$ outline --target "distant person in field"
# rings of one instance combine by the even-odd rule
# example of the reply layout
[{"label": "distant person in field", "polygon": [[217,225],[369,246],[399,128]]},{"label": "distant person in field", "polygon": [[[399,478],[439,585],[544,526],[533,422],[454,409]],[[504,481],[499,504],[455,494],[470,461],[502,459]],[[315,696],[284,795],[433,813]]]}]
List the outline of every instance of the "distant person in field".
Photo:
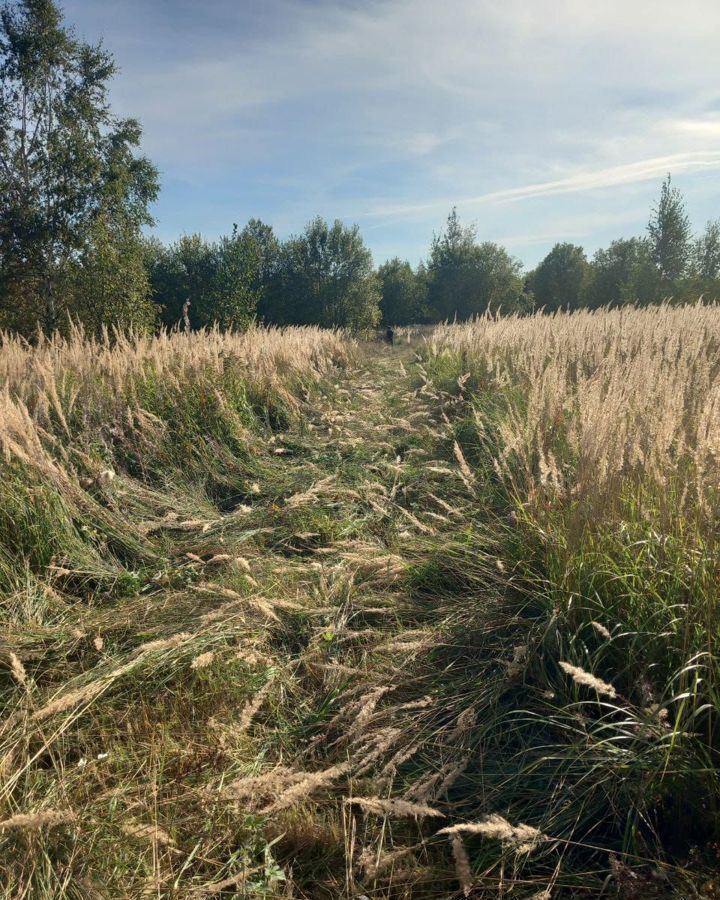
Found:
[{"label": "distant person in field", "polygon": [[386,341],[390,346],[394,346],[394,329],[389,325],[386,330],[385,337]]},{"label": "distant person in field", "polygon": [[188,332],[190,331],[191,327],[189,315],[189,311],[191,304],[189,297],[183,305],[182,310],[182,319],[185,331]]}]

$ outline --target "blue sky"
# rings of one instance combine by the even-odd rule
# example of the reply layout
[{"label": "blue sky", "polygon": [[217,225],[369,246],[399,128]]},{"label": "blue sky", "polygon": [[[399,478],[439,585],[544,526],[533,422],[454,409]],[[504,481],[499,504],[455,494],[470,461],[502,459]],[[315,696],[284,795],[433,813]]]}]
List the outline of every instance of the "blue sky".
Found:
[{"label": "blue sky", "polygon": [[161,170],[162,192],[155,209],[158,235],[166,241],[197,230],[214,239],[254,215],[274,225],[281,238],[299,231],[314,214],[358,223],[377,263],[395,255],[419,262],[454,204],[464,221],[475,221],[480,239],[497,240],[531,267],[560,239],[583,244],[590,253],[616,237],[642,233],[666,171],[685,195],[692,221],[699,230],[707,219],[720,217],[720,1],[709,0],[363,0],[65,0],[66,18],[86,40],[102,37],[122,69],[111,90],[115,111],[141,119],[145,151]]}]

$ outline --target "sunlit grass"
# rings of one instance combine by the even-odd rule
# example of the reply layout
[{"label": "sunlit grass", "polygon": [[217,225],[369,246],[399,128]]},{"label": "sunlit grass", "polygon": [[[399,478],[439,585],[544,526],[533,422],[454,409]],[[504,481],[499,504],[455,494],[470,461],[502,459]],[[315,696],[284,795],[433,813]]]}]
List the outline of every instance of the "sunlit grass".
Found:
[{"label": "sunlit grass", "polygon": [[[4,645],[0,689],[5,715],[0,732],[0,897],[276,896],[417,898],[463,896],[559,897],[712,895],[718,835],[718,647],[715,402],[720,314],[712,307],[489,321],[443,328],[394,349],[358,345],[342,334],[311,329],[164,337],[152,341],[91,343],[81,337],[32,348],[7,340],[0,353],[4,377],[0,511],[0,581]],[[623,434],[623,466],[602,458],[616,449]],[[652,411],[672,396],[674,415]],[[632,383],[632,416],[622,407]]]}]

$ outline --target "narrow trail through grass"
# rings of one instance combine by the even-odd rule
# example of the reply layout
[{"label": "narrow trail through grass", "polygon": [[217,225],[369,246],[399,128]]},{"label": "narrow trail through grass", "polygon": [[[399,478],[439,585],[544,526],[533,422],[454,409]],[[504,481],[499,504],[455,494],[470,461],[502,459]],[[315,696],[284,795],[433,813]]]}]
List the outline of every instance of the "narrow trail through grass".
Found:
[{"label": "narrow trail through grass", "polygon": [[[43,624],[16,632],[10,650],[25,662],[28,686],[4,726],[6,822],[18,809],[60,809],[72,826],[69,834],[55,828],[42,839],[48,846],[30,872],[17,860],[6,867],[6,896],[139,896],[143,890],[160,896],[237,890],[248,878],[248,890],[274,895],[283,876],[268,863],[267,841],[280,837],[273,854],[294,869],[307,896],[337,896],[353,890],[354,872],[343,799],[355,772],[392,771],[409,752],[414,734],[402,732],[402,717],[430,706],[427,677],[412,672],[415,660],[436,643],[433,602],[413,599],[407,575],[463,516],[442,499],[445,481],[462,494],[464,476],[447,462],[450,426],[436,395],[418,376],[413,350],[367,345],[357,366],[349,367],[306,405],[299,425],[286,432],[268,432],[242,495],[221,497],[222,513],[200,496],[182,495],[157,518],[136,523],[161,560],[151,580],[131,591],[116,599],[83,583],[84,573],[56,564]],[[159,501],[122,472],[107,488],[110,505],[136,517]],[[320,794],[334,811],[326,816],[309,802]]]},{"label": "narrow trail through grass", "polygon": [[[122,472],[102,487],[104,502],[152,547],[153,564],[123,571],[118,554],[105,547],[115,575],[104,581],[56,559],[45,591],[19,589],[7,599],[8,619],[18,625],[6,638],[10,667],[0,747],[3,859],[0,863],[1,897],[56,898],[253,896],[406,898],[600,896],[613,858],[615,885],[634,885],[643,897],[674,896],[669,885],[682,876],[680,863],[652,855],[658,824],[644,821],[623,768],[665,726],[608,704],[557,668],[575,638],[565,633],[556,596],[539,597],[514,512],[485,503],[479,475],[460,449],[465,402],[463,378],[443,390],[432,382],[413,346],[367,345],[353,364],[320,382],[289,429],[262,427],[233,488],[209,494],[195,486],[158,490]],[[641,757],[649,773],[663,763],[655,750]],[[601,639],[591,630],[582,632],[583,648]],[[642,852],[619,857],[631,840]]]}]

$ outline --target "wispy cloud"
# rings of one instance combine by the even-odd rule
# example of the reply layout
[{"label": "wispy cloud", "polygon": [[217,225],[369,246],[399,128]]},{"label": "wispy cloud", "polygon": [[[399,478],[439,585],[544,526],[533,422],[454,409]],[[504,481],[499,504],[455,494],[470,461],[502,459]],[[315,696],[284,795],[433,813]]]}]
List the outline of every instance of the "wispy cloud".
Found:
[{"label": "wispy cloud", "polygon": [[698,151],[652,158],[603,169],[581,172],[564,178],[534,183],[473,196],[446,197],[422,203],[401,205],[378,205],[358,214],[362,217],[402,217],[428,213],[445,211],[453,205],[467,209],[487,204],[511,203],[536,198],[610,188],[615,186],[662,178],[670,172],[688,172],[700,170],[720,170],[720,151]]}]

